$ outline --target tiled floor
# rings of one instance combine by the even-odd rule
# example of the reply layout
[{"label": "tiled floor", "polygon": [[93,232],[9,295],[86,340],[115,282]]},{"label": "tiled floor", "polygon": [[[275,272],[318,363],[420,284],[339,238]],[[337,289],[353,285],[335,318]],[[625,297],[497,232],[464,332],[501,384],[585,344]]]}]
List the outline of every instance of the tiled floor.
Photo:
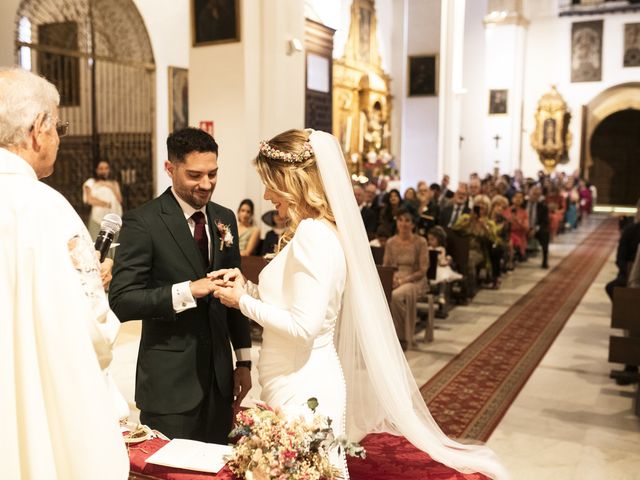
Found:
[{"label": "tiled floor", "polygon": [[[610,305],[603,289],[605,283],[616,275],[613,254],[559,336],[488,442],[501,457],[511,472],[513,480],[610,480],[640,479],[640,420],[632,414],[632,397],[635,387],[620,387],[607,377],[612,365],[607,363]],[[534,258],[506,276],[499,291],[481,290],[469,306],[456,307],[445,320],[436,320],[435,340],[432,344],[418,343],[415,350],[406,355],[419,386],[423,384],[548,272],[539,268],[539,259]],[[132,421],[138,420],[133,401],[135,366],[141,322],[124,323],[115,351],[112,369],[114,377],[132,407]],[[577,232],[560,236],[551,248],[550,264],[552,268],[598,224],[595,218]],[[259,398],[259,385],[254,378],[255,387],[250,393],[249,398]],[[254,360],[258,357],[259,349],[256,345],[253,349]]]}]

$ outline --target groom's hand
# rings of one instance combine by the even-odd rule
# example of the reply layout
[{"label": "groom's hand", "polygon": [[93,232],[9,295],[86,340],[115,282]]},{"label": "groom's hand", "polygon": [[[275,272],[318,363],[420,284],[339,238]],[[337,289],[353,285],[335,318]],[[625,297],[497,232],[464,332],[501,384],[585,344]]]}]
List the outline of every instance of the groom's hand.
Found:
[{"label": "groom's hand", "polygon": [[225,269],[217,270],[208,274],[208,277],[215,281],[218,286],[228,286],[232,283],[239,283],[243,288],[246,283],[246,279],[238,268],[231,269]]},{"label": "groom's hand", "polygon": [[233,405],[234,410],[238,410],[240,407],[242,401],[246,396],[251,388],[252,384],[251,378],[250,369],[246,367],[237,367],[234,372],[234,395],[235,399]]},{"label": "groom's hand", "polygon": [[191,281],[189,285],[193,298],[201,298],[206,296],[212,293],[214,289],[214,284],[211,278],[207,277],[195,281]]}]

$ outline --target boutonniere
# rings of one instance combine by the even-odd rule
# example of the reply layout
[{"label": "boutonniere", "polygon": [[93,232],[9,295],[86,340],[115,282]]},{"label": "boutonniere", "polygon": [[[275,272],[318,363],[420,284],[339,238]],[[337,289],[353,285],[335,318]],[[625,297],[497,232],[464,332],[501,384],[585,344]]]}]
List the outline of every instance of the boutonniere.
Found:
[{"label": "boutonniere", "polygon": [[220,221],[216,221],[216,226],[221,239],[220,246],[220,251],[222,251],[224,247],[229,247],[233,245],[234,238],[231,232],[230,225],[224,224]]}]

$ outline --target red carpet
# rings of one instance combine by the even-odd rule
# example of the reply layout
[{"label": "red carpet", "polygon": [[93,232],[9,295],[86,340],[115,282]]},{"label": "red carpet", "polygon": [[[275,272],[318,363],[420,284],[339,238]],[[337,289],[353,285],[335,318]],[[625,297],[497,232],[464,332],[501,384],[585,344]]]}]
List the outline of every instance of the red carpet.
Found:
[{"label": "red carpet", "polygon": [[539,363],[592,283],[615,246],[619,237],[616,219],[607,218],[548,275],[511,307],[493,324],[421,388],[422,394],[437,422],[448,435],[454,438],[470,438],[483,441],[487,440]]}]

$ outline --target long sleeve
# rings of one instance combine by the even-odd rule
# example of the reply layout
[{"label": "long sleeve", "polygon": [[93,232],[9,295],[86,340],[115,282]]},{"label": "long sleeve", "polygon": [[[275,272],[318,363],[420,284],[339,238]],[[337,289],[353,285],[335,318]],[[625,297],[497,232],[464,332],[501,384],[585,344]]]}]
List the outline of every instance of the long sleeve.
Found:
[{"label": "long sleeve", "polygon": [[419,243],[417,264],[418,268],[415,272],[407,276],[405,280],[412,282],[416,282],[420,281],[425,278],[429,266],[428,245],[426,241],[423,237],[416,236],[418,243]]},{"label": "long sleeve", "polygon": [[332,250],[333,243],[327,237],[330,233],[321,225],[314,225],[315,221],[306,221],[301,223],[291,244],[286,268],[291,284],[290,308],[286,309],[266,303],[248,294],[243,295],[240,300],[240,307],[243,314],[254,320],[266,329],[272,329],[304,344],[312,342],[319,333],[325,320],[331,289],[335,287],[333,281],[333,270],[337,267]]}]

